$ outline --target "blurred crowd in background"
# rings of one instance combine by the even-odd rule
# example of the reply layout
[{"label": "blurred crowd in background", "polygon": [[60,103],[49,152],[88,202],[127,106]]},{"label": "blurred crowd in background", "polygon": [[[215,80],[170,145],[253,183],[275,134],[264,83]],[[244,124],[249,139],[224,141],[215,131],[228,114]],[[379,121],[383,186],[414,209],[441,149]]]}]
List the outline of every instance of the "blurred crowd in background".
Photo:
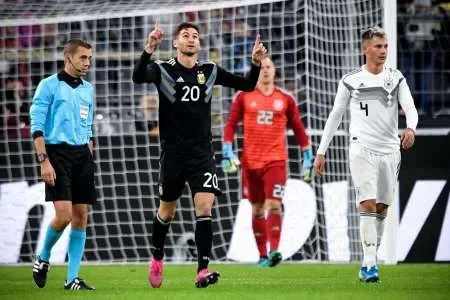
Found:
[{"label": "blurred crowd in background", "polygon": [[[61,54],[65,43],[72,35],[78,35],[95,45],[93,74],[89,74],[87,80],[95,79],[97,110],[97,121],[104,124],[98,134],[114,134],[115,128],[106,124],[120,120],[123,131],[136,132],[148,132],[153,135],[158,135],[158,98],[155,91],[146,87],[137,87],[132,84],[131,74],[135,59],[143,49],[144,39],[152,24],[145,24],[144,17],[130,17],[66,23],[11,26],[0,26],[0,113],[0,136],[12,138],[29,137],[29,117],[28,112],[32,96],[40,80],[62,69],[63,63]],[[414,0],[398,0],[398,32],[397,55],[398,67],[407,79],[423,122],[419,122],[419,126],[438,127],[450,127],[450,1]],[[259,28],[260,36],[271,37],[268,47],[275,53],[283,53],[271,58],[277,63],[283,61],[283,78],[289,79],[301,65],[295,62],[298,58],[293,50],[300,44],[291,27],[285,29],[279,26],[270,26],[277,22],[259,11],[260,18],[240,18],[239,8],[209,11],[205,16],[201,12],[169,15],[166,19],[160,16],[162,24],[176,24],[183,20],[202,24],[202,18],[208,18],[208,27],[201,25],[202,46],[209,51],[206,56],[211,59],[219,60],[219,64],[234,72],[245,72],[249,67],[249,59],[255,36],[254,28]],[[164,53],[170,53],[172,45],[169,36],[161,46],[160,58],[164,59]],[[286,80],[281,84],[289,89],[291,82]],[[296,96],[304,100],[305,95],[299,90]]]}]

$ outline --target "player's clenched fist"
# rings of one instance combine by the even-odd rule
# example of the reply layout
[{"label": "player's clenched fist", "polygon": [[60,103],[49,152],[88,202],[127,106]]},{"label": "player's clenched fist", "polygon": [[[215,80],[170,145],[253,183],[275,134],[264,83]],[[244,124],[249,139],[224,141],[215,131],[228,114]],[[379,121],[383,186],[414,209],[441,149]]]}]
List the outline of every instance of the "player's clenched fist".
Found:
[{"label": "player's clenched fist", "polygon": [[325,160],[325,156],[323,155],[317,154],[313,165],[315,173],[320,177],[321,176],[324,174]]},{"label": "player's clenched fist", "polygon": [[256,38],[252,53],[252,62],[257,65],[259,66],[260,65],[262,60],[266,57],[267,50],[260,39],[260,35],[258,34]]},{"label": "player's clenched fist", "polygon": [[154,29],[149,33],[147,41],[145,47],[145,51],[150,54],[154,52],[156,48],[161,42],[164,34],[160,27],[159,21],[156,21]]},{"label": "player's clenched fist", "polygon": [[415,138],[415,134],[414,130],[410,128],[406,128],[406,130],[402,133],[401,138],[401,142],[402,148],[406,150],[410,148],[414,145]]}]

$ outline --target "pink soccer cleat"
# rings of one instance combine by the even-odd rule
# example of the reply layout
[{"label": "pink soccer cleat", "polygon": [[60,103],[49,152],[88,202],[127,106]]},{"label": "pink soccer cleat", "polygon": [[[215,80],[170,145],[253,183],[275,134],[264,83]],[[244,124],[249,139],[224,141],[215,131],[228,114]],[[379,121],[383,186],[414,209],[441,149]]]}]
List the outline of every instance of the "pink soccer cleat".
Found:
[{"label": "pink soccer cleat", "polygon": [[196,281],[195,284],[197,288],[204,288],[211,284],[214,284],[218,282],[220,275],[219,273],[214,271],[210,271],[207,269],[203,269],[198,272],[198,273],[196,277]]},{"label": "pink soccer cleat", "polygon": [[159,260],[157,260],[152,257],[150,266],[149,267],[148,279],[150,284],[153,288],[157,288],[161,287],[163,280],[163,259]]}]

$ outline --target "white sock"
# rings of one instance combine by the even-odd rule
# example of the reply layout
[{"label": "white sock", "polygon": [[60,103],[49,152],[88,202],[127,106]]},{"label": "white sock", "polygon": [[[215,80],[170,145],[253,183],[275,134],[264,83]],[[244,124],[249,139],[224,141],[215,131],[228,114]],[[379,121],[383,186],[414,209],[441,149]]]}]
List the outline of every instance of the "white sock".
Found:
[{"label": "white sock", "polygon": [[376,213],[360,212],[360,235],[363,251],[364,256],[362,265],[370,269],[371,267],[376,265],[376,254],[377,236],[376,217]]},{"label": "white sock", "polygon": [[377,239],[377,252],[378,250],[383,236],[384,230],[384,225],[386,216],[379,214],[377,214],[376,221]]}]

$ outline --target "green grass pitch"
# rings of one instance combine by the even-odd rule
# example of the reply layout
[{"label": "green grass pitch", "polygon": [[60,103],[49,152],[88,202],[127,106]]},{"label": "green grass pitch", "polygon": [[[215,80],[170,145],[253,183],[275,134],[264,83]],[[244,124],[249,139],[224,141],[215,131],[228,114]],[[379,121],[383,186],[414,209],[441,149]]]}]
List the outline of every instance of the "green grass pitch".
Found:
[{"label": "green grass pitch", "polygon": [[165,266],[165,279],[163,285],[159,290],[150,288],[147,281],[147,265],[82,265],[80,276],[90,284],[96,287],[97,291],[65,291],[63,287],[66,271],[66,266],[53,266],[48,274],[47,286],[42,289],[36,287],[32,279],[32,264],[28,266],[0,266],[0,299],[44,299],[48,300],[73,299],[173,299],[179,300],[206,299],[244,300],[249,299],[354,299],[450,299],[450,264],[401,264],[394,266],[380,266],[381,283],[360,283],[356,277],[360,266],[353,264],[332,265],[326,264],[282,264],[274,268],[258,268],[252,265],[234,264],[212,264],[211,268],[221,273],[221,280],[216,284],[204,289],[199,289],[194,287],[195,265],[175,265],[169,264]]}]

